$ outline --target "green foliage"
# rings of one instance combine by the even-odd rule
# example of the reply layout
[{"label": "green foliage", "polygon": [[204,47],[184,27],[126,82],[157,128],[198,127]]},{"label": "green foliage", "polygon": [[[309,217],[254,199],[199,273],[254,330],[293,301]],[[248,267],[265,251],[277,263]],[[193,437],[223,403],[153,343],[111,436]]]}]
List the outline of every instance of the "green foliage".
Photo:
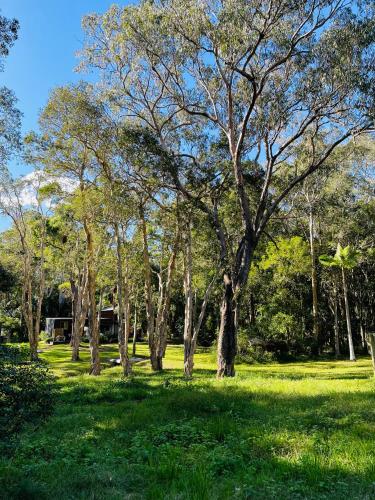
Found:
[{"label": "green foliage", "polygon": [[290,238],[277,237],[275,243],[269,242],[266,248],[266,252],[263,256],[259,264],[259,268],[265,270],[272,269],[276,280],[279,281],[284,281],[298,275],[308,274],[311,268],[308,243],[299,236],[294,236]]},{"label": "green foliage", "polygon": [[343,247],[338,243],[335,255],[333,256],[326,255],[322,255],[318,258],[321,264],[327,267],[339,267],[343,269],[352,269],[359,263],[360,252],[350,245]]},{"label": "green foliage", "polygon": [[285,343],[289,344],[286,349],[295,349],[297,344],[302,347],[306,334],[306,323],[311,312],[306,306],[306,297],[309,293],[310,289],[311,261],[308,244],[301,236],[295,236],[288,238],[280,236],[273,242],[267,242],[264,248],[259,248],[256,260],[250,272],[249,289],[253,295],[256,302],[256,315],[255,324],[249,326],[249,336],[262,339],[267,342],[280,341],[279,347],[273,346],[276,352],[285,351]]},{"label": "green foliage", "polygon": [[43,418],[50,414],[53,406],[53,380],[48,369],[44,364],[38,363],[31,363],[26,361],[29,357],[28,349],[12,346],[0,345],[0,436],[4,438],[11,435],[27,422],[38,422]]},{"label": "green foliage", "polygon": [[13,43],[17,40],[19,27],[19,22],[15,19],[9,19],[1,15],[0,16],[0,62],[2,63],[3,58],[9,55],[9,48],[13,46]]},{"label": "green foliage", "polygon": [[0,363],[15,363],[26,362],[30,356],[30,352],[29,348],[24,345],[20,345],[16,346],[10,344],[0,345]]},{"label": "green foliage", "polygon": [[246,329],[242,328],[238,330],[237,343],[237,349],[239,360],[242,362],[251,364],[256,363],[264,363],[273,361],[275,359],[275,355],[271,352],[267,352],[264,344],[257,344],[251,343],[250,335],[253,333],[256,335],[259,332],[253,331],[257,329]]},{"label": "green foliage", "polygon": [[294,332],[298,330],[298,325],[296,319],[292,315],[284,313],[280,311],[273,315],[270,326],[270,330],[273,336],[279,339],[286,340],[290,340],[293,336]]},{"label": "green foliage", "polygon": [[19,331],[21,326],[21,322],[19,318],[14,317],[6,315],[0,313],[0,322],[1,330],[8,334],[11,334]]},{"label": "green foliage", "polygon": [[0,292],[7,292],[11,290],[16,284],[17,280],[15,275],[8,269],[2,265],[0,263]]}]

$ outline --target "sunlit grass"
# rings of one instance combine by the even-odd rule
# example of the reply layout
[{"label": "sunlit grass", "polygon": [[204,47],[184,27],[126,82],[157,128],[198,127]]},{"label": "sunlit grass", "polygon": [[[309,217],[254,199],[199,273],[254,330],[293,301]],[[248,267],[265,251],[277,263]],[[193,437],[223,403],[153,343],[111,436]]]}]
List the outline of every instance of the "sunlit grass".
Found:
[{"label": "sunlit grass", "polygon": [[[196,354],[194,381],[185,381],[182,377],[182,346],[168,346],[163,374],[152,373],[146,360],[133,366],[133,378],[128,381],[122,379],[120,367],[110,367],[109,359],[117,356],[116,344],[101,346],[103,365],[102,376],[89,376],[89,348],[83,345],[80,363],[72,363],[68,346],[42,346],[42,357],[48,361],[57,378],[59,397],[54,414],[48,421],[27,427],[5,451],[0,466],[3,498],[119,499],[128,498],[165,499],[288,498],[375,498],[375,383],[369,358],[354,363],[343,361],[313,361],[260,365],[239,365],[235,379],[220,381],[215,380],[215,364],[211,353],[201,351]],[[147,346],[141,343],[137,348],[137,355],[147,355]]]}]

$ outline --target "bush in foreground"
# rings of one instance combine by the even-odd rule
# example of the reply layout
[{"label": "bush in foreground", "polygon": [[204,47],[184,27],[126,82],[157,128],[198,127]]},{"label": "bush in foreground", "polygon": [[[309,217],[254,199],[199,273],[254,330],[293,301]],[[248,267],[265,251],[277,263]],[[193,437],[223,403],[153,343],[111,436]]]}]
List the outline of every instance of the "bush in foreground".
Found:
[{"label": "bush in foreground", "polygon": [[46,365],[39,362],[33,363],[26,361],[28,357],[28,350],[24,348],[11,346],[0,346],[0,435],[3,439],[18,430],[24,423],[46,417],[52,410],[54,398],[54,389],[53,378],[50,374]]}]

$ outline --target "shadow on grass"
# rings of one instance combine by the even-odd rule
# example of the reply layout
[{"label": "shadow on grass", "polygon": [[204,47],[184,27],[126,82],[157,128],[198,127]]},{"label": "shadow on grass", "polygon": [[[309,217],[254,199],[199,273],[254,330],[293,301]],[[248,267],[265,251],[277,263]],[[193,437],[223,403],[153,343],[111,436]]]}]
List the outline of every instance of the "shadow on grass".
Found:
[{"label": "shadow on grass", "polygon": [[[311,378],[312,387],[315,380],[343,380],[367,378],[363,366],[358,374],[352,370],[344,373],[333,363],[312,363],[277,367],[242,367],[238,379],[216,382],[214,368],[197,368],[192,381],[183,380],[180,368],[166,369],[162,373],[152,372],[135,365],[135,376],[127,380],[120,377],[119,370],[104,370],[105,377],[91,377],[74,376],[60,380],[59,402],[53,416],[39,428],[30,427],[19,437],[9,461],[0,458],[0,498],[123,499],[244,499],[311,499],[316,498],[343,499],[350,495],[352,499],[375,498],[375,391],[350,392],[343,384],[341,391],[315,395],[292,391],[275,392],[270,382],[257,391],[253,383],[255,379],[285,379],[285,383]],[[87,371],[88,349],[82,348],[82,355],[86,357],[82,363],[68,362],[67,351],[53,351],[53,365],[64,374],[81,375]],[[116,345],[102,348],[102,355],[114,356]],[[307,371],[293,374],[293,369]]]},{"label": "shadow on grass", "polygon": [[350,494],[353,498],[373,498],[375,476],[373,432],[375,421],[375,394],[369,391],[356,394],[348,393],[308,396],[267,392],[253,392],[238,385],[219,385],[198,380],[184,381],[171,370],[163,374],[144,374],[130,380],[93,378],[83,384],[78,378],[69,380],[62,389],[56,413],[43,428],[23,437],[10,464],[0,469],[7,498],[123,498],[170,499],[273,498],[344,498]]},{"label": "shadow on grass", "polygon": [[300,380],[307,379],[311,378],[319,380],[359,380],[368,379],[374,377],[370,370],[366,370],[365,373],[356,371],[358,372],[332,373],[333,372],[325,373],[314,373],[310,372],[302,373],[295,373],[288,371],[273,371],[269,369],[265,370],[259,370],[253,369],[248,373],[259,376],[263,378],[271,378],[291,380]]}]

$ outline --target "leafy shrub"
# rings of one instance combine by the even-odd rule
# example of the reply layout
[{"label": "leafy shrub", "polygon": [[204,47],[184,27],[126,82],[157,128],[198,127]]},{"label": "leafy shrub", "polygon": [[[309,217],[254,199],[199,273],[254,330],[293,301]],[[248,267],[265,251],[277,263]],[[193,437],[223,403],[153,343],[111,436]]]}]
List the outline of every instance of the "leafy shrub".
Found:
[{"label": "leafy shrub", "polygon": [[271,320],[270,327],[273,336],[279,339],[282,339],[287,341],[294,337],[294,331],[298,331],[298,325],[295,318],[291,314],[287,314],[280,311],[273,315]]},{"label": "leafy shrub", "polygon": [[15,345],[0,345],[0,364],[7,363],[18,363],[27,361],[30,357],[30,350],[27,346]]},{"label": "leafy shrub", "polygon": [[100,332],[100,342],[103,343],[111,343],[116,341],[117,340],[117,336],[115,335],[110,331],[106,331],[103,333],[104,332]]},{"label": "leafy shrub", "polygon": [[13,339],[19,337],[21,330],[21,322],[19,318],[8,315],[0,312],[0,328],[2,336],[7,337],[9,339]]},{"label": "leafy shrub", "polygon": [[265,347],[261,342],[257,343],[252,343],[251,339],[247,330],[243,329],[239,329],[237,339],[237,350],[239,359],[243,362],[248,363],[263,363],[270,362],[274,360],[274,355],[272,352],[268,352]]},{"label": "leafy shrub", "polygon": [[5,437],[19,429],[23,423],[47,416],[52,410],[54,398],[54,388],[53,379],[48,370],[47,366],[39,362],[29,362],[25,360],[28,358],[29,353],[27,348],[8,346],[0,346],[0,436]]},{"label": "leafy shrub", "polygon": [[43,330],[40,331],[39,339],[42,341],[47,342],[51,340],[53,340],[52,336],[47,332]]}]

